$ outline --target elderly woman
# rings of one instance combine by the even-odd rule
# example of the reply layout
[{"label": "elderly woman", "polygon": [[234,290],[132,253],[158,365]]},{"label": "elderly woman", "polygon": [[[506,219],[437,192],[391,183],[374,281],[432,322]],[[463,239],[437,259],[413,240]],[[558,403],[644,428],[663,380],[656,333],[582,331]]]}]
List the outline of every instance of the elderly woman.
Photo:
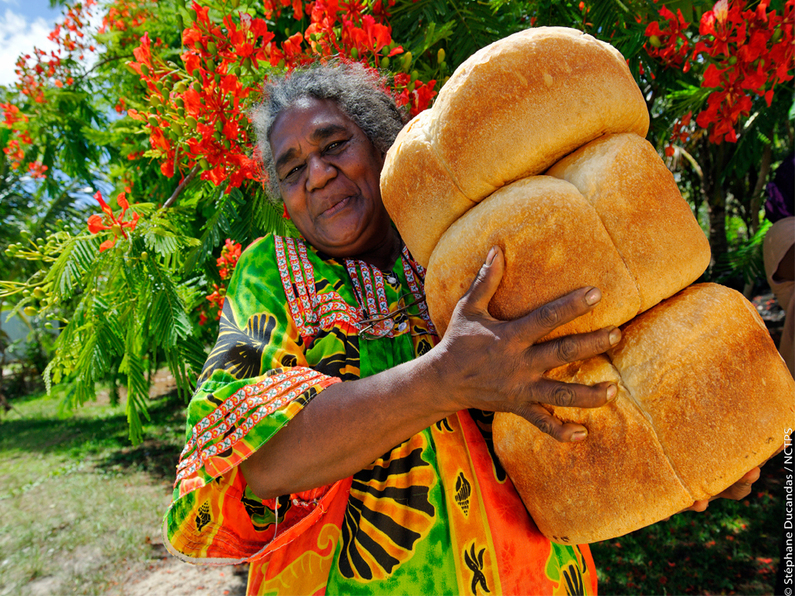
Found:
[{"label": "elderly woman", "polygon": [[550,368],[603,352],[621,339],[618,328],[534,344],[555,327],[597,307],[601,295],[596,287],[578,290],[514,322],[499,322],[490,317],[486,307],[500,280],[505,262],[499,248],[491,249],[473,286],[459,303],[444,339],[439,341],[423,300],[424,272],[404,246],[381,201],[378,181],[385,153],[405,121],[379,80],[355,64],[313,68],[270,83],[253,119],[275,196],[280,197],[303,239],[267,237],[252,244],[240,258],[224,304],[219,337],[202,374],[189,411],[187,443],[179,463],[174,502],[166,517],[165,530],[171,551],[185,559],[221,563],[250,561],[249,594],[379,593],[437,594],[441,593],[595,593],[596,575],[588,548],[554,545],[540,535],[493,453],[490,428],[493,411],[514,411],[561,441],[585,441],[587,429],[552,418],[544,404],[598,407],[615,397],[616,388],[607,382],[593,387],[552,382],[541,376]]}]

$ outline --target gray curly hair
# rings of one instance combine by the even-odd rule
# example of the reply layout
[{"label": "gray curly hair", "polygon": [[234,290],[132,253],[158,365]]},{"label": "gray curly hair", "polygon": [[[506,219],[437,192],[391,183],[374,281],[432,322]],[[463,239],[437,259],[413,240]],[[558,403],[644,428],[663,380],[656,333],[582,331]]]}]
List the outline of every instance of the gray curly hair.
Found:
[{"label": "gray curly hair", "polygon": [[264,86],[262,102],[254,106],[251,115],[259,154],[269,178],[269,186],[274,200],[282,200],[269,138],[273,124],[280,113],[291,107],[300,99],[308,97],[334,100],[338,106],[364,133],[377,149],[385,154],[408,119],[386,90],[385,80],[376,73],[367,70],[359,63],[335,62],[315,65],[303,70],[297,70],[282,77],[270,79]]}]

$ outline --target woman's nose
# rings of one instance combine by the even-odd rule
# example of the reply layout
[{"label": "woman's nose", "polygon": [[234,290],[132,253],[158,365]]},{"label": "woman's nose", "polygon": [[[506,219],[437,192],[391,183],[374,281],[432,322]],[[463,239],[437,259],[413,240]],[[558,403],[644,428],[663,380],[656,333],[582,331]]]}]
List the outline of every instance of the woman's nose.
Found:
[{"label": "woman's nose", "polygon": [[336,168],[321,156],[310,156],[307,163],[307,190],[309,191],[322,188],[332,179],[336,176],[337,172]]}]

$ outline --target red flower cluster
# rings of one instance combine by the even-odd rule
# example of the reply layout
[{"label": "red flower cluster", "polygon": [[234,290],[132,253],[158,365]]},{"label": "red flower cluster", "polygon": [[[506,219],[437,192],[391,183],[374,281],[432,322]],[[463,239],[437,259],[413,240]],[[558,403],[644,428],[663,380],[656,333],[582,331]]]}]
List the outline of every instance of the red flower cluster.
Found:
[{"label": "red flower cluster", "polygon": [[246,179],[260,180],[255,161],[247,156],[246,148],[249,144],[245,106],[240,104],[254,89],[243,85],[239,77],[241,68],[251,69],[264,58],[262,44],[272,39],[264,20],[243,18],[238,26],[229,15],[224,20],[226,31],[210,22],[207,9],[194,4],[198,19],[183,34],[183,42],[187,50],[182,56],[187,73],[180,75],[153,54],[147,33],[133,53],[137,61],[129,64],[149,87],[151,109],[145,117],[131,109],[127,115],[146,122],[150,132],[151,156],[163,158],[160,169],[165,176],[172,177],[177,169],[189,169],[199,164],[203,171],[200,177],[217,185],[229,180],[228,189],[238,187]]},{"label": "red flower cluster", "polygon": [[8,157],[11,168],[15,170],[19,168],[24,159],[24,152],[21,145],[29,145],[32,141],[24,127],[28,121],[28,117],[17,108],[19,107],[9,102],[5,104],[0,103],[4,119],[2,123],[2,127],[11,131],[11,138],[6,146],[3,150]]},{"label": "red flower cluster", "polygon": [[754,10],[745,10],[745,0],[718,0],[711,11],[706,12],[701,19],[699,29],[700,40],[695,44],[692,55],[688,58],[690,42],[685,33],[688,26],[680,12],[676,17],[664,6],[659,13],[668,21],[662,28],[658,22],[649,23],[645,33],[650,38],[645,47],[651,56],[670,66],[681,66],[686,73],[692,63],[707,64],[703,77],[702,87],[716,89],[708,96],[706,108],[695,117],[699,127],[709,130],[709,140],[715,143],[737,141],[735,129],[740,118],[749,114],[752,106],[752,94],[763,96],[770,106],[776,85],[793,79],[793,61],[795,57],[793,30],[795,26],[795,0],[786,0],[783,15],[777,15],[775,10],[768,12],[769,0],[762,0]]},{"label": "red flower cluster", "polygon": [[[388,68],[390,59],[404,51],[392,41],[390,28],[383,22],[388,15],[381,0],[372,7],[372,14],[364,14],[367,4],[359,0],[317,0],[305,3],[300,0],[264,0],[264,11],[268,20],[278,17],[283,8],[291,8],[296,19],[309,18],[310,24],[304,32],[298,31],[279,44],[265,20],[246,13],[228,14],[219,24],[210,20],[209,9],[193,2],[196,19],[182,34],[185,50],[181,57],[185,67],[184,73],[177,72],[152,52],[152,44],[147,34],[142,37],[129,65],[148,86],[150,107],[145,114],[131,109],[127,115],[142,122],[148,130],[151,150],[145,155],[161,159],[161,172],[170,178],[178,171],[182,173],[198,165],[202,169],[201,178],[217,185],[228,182],[227,191],[239,186],[246,180],[264,181],[264,175],[246,149],[251,146],[247,110],[249,100],[266,76],[265,69],[289,70],[303,64],[337,55],[364,63],[368,67]],[[427,108],[435,92],[435,81],[425,82],[401,72],[395,77],[394,92],[400,105],[409,105],[412,116]],[[411,62],[410,54],[400,62],[406,72]]]},{"label": "red flower cluster", "polygon": [[752,105],[750,93],[764,97],[768,107],[772,101],[775,86],[793,78],[793,60],[795,53],[793,42],[793,28],[795,24],[795,0],[785,2],[785,15],[778,16],[775,11],[767,12],[768,1],[763,0],[755,10],[744,10],[744,0],[719,0],[711,11],[704,14],[701,20],[699,32],[703,39],[696,44],[694,55],[701,54],[712,58],[704,74],[703,86],[717,89],[708,97],[707,108],[695,118],[701,128],[710,128],[710,141],[717,143],[724,139],[736,143],[735,126],[740,117],[749,115]]},{"label": "red flower cluster", "polygon": [[[242,246],[230,239],[226,239],[221,255],[216,262],[222,282],[228,281],[231,277],[242,251]],[[219,320],[226,294],[226,284],[222,283],[221,285],[213,284],[214,291],[205,297],[215,311],[215,319]],[[204,325],[208,319],[206,308],[202,308],[199,313],[199,325]]]},{"label": "red flower cluster", "polygon": [[413,117],[428,108],[432,99],[437,93],[433,90],[436,81],[431,79],[428,83],[424,83],[415,77],[404,73],[399,73],[394,76],[394,88],[396,101],[400,106],[409,105],[410,116]]},{"label": "red flower cluster", "polygon": [[92,214],[87,221],[89,233],[96,234],[104,230],[111,230],[113,233],[113,237],[107,240],[100,245],[100,253],[114,246],[119,235],[123,236],[125,239],[128,237],[124,229],[134,230],[139,219],[139,215],[134,213],[132,219],[128,221],[123,221],[124,216],[129,208],[129,204],[126,197],[126,192],[120,193],[116,199],[117,203],[122,210],[118,217],[115,215],[110,207],[103,199],[100,191],[97,191],[94,196],[105,215]]},{"label": "red flower cluster", "polygon": [[[677,141],[682,144],[686,143],[691,134],[689,130],[689,126],[692,118],[692,112],[689,112],[675,122],[673,127],[673,131],[670,139],[672,143]],[[665,147],[665,154],[669,157],[673,156],[675,151],[673,145],[671,143]]]},{"label": "red flower cluster", "polygon": [[650,56],[659,60],[668,65],[679,65],[684,63],[683,71],[687,72],[690,66],[687,56],[690,50],[690,43],[685,34],[688,24],[678,8],[676,16],[664,5],[659,12],[660,17],[666,20],[665,24],[661,27],[659,22],[655,21],[648,24],[644,34],[650,39],[644,46]]},{"label": "red flower cluster", "polygon": [[[147,5],[139,0],[115,0],[108,8],[106,15],[105,15],[98,33],[105,33],[106,31],[125,32],[139,27],[146,23],[152,16],[152,12],[148,9]],[[126,45],[127,39],[124,38],[120,41],[122,46]]]},{"label": "red flower cluster", "polygon": [[226,239],[225,244],[222,250],[221,255],[216,262],[222,280],[226,281],[230,278],[241,254],[242,248],[241,244],[234,242],[230,239]]},{"label": "red flower cluster", "polygon": [[33,178],[45,178],[48,167],[39,161],[35,161],[28,164],[28,171],[29,175]]},{"label": "red flower cluster", "polygon": [[18,169],[24,158],[24,152],[20,146],[20,142],[16,139],[9,141],[8,145],[3,150],[8,157],[12,169]]},{"label": "red flower cluster", "polygon": [[[23,148],[32,145],[32,140],[27,129],[28,117],[15,105],[9,102],[4,104],[0,103],[0,110],[2,110],[3,120],[0,125],[10,131],[10,139],[3,151],[7,156],[11,170],[18,170],[25,160],[25,152]],[[33,161],[28,164],[28,174],[34,178],[43,178],[48,168],[39,161]]]},{"label": "red flower cluster", "polygon": [[96,0],[86,0],[67,8],[62,23],[57,23],[53,31],[49,34],[48,39],[57,45],[57,49],[48,53],[35,47],[32,57],[30,54],[21,55],[17,61],[15,71],[20,81],[16,84],[19,91],[39,103],[45,103],[44,88],[50,83],[57,87],[71,86],[74,82],[69,62],[73,60],[83,60],[86,52],[92,52],[96,50],[87,38],[84,32],[91,16],[91,8],[96,4]]}]

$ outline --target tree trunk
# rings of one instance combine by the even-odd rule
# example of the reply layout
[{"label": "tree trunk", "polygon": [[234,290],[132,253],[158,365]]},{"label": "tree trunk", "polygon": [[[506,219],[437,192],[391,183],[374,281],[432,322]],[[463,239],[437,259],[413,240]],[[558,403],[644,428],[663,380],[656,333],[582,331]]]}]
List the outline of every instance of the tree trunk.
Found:
[{"label": "tree trunk", "polygon": [[[772,160],[772,144],[768,143],[763,150],[762,159],[755,186],[752,192],[750,204],[750,211],[748,235],[750,239],[756,234],[759,229],[760,218],[759,213],[762,208],[763,191],[764,191],[769,173]],[[755,284],[752,280],[751,282],[746,282],[742,292],[746,298],[751,300]],[[769,134],[768,138],[772,138],[773,134]]]},{"label": "tree trunk", "polygon": [[720,265],[723,261],[728,250],[728,245],[726,233],[726,198],[725,191],[719,183],[719,177],[725,161],[725,144],[715,145],[710,143],[705,135],[700,141],[700,147],[702,156],[701,163],[706,167],[702,167],[702,192],[708,207],[709,235],[709,240],[712,256],[710,267],[710,272],[713,279],[717,276]]},{"label": "tree trunk", "polygon": [[[749,237],[753,237],[759,229],[759,213],[762,207],[762,199],[767,180],[769,173],[772,160],[772,144],[768,143],[763,150],[762,159],[755,187],[752,193],[750,207],[751,218],[749,228]],[[772,134],[769,134],[770,138],[772,138]]]}]

